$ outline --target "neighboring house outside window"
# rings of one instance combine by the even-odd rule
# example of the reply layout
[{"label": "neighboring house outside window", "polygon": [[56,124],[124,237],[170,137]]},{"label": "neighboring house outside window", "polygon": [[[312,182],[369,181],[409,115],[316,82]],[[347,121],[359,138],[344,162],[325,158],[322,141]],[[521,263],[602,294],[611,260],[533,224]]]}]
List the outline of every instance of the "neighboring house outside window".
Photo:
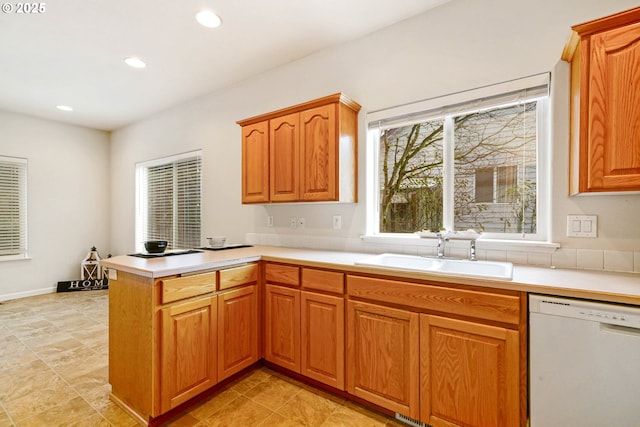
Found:
[{"label": "neighboring house outside window", "polygon": [[0,260],[27,259],[27,159],[0,156]]},{"label": "neighboring house outside window", "polygon": [[499,166],[484,168],[478,168],[475,172],[475,203],[513,203],[515,200],[515,194],[510,190],[517,187],[517,175],[518,165],[511,165],[509,166]]},{"label": "neighboring house outside window", "polygon": [[151,240],[168,240],[168,249],[185,249],[200,246],[201,242],[201,153],[198,151],[136,164],[136,251],[144,251],[144,241]]},{"label": "neighboring house outside window", "polygon": [[422,230],[462,230],[473,229],[498,238],[526,238],[532,240],[545,240],[546,218],[541,218],[538,212],[541,202],[546,203],[547,194],[540,195],[538,182],[540,174],[538,164],[540,157],[539,146],[548,139],[548,88],[546,84],[541,87],[488,97],[482,100],[449,105],[423,112],[404,109],[405,116],[369,121],[371,139],[377,146],[377,186],[378,201],[369,215],[376,215],[373,233],[411,233]]}]

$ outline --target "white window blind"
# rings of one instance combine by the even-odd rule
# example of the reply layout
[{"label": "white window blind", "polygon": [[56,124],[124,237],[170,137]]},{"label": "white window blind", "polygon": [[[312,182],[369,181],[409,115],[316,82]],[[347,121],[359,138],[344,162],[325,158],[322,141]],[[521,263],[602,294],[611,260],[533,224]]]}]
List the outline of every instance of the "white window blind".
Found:
[{"label": "white window blind", "polygon": [[185,154],[138,164],[137,169],[137,193],[136,200],[138,205],[136,227],[136,250],[142,250],[144,240],[168,240],[168,249],[181,249],[197,247],[201,242],[201,159],[200,152],[192,152]]},{"label": "white window blind", "polygon": [[0,257],[23,258],[27,257],[27,204],[26,200],[27,184],[27,159],[0,156]]},{"label": "white window blind", "polygon": [[550,77],[549,73],[546,73],[492,85],[416,102],[366,113],[369,129],[383,129],[409,125],[421,122],[427,119],[443,117],[450,114],[460,114],[470,111],[477,111],[499,105],[512,103],[541,96],[548,96]]}]

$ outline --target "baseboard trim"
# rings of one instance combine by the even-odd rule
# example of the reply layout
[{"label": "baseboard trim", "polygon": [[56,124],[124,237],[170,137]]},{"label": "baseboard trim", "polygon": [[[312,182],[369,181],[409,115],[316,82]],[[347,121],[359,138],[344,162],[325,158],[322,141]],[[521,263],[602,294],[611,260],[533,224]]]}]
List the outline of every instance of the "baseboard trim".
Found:
[{"label": "baseboard trim", "polygon": [[51,293],[56,293],[58,287],[55,286],[50,287],[32,290],[1,295],[0,296],[0,302],[23,298],[40,295]]},{"label": "baseboard trim", "polygon": [[147,426],[149,425],[149,422],[146,420],[128,405],[123,401],[117,397],[112,393],[109,394],[110,400],[114,403],[124,411],[138,422],[140,425]]},{"label": "baseboard trim", "polygon": [[124,411],[135,419],[140,425],[150,427],[159,427],[160,425],[169,424],[168,421],[187,412],[193,406],[219,392],[230,384],[253,371],[262,365],[260,360],[230,376],[198,395],[170,410],[154,418],[149,417],[148,421],[141,415],[119,398],[111,392],[109,398]]}]

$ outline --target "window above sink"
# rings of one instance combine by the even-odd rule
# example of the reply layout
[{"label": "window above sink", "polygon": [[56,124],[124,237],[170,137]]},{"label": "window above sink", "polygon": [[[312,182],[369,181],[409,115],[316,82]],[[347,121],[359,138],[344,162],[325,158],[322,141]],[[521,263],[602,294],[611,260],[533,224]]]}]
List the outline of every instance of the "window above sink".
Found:
[{"label": "window above sink", "polygon": [[366,236],[402,237],[423,229],[459,231],[470,229],[481,232],[483,241],[493,239],[516,241],[549,242],[548,200],[549,196],[549,74],[545,74],[368,113],[367,193],[375,195],[368,200]]}]

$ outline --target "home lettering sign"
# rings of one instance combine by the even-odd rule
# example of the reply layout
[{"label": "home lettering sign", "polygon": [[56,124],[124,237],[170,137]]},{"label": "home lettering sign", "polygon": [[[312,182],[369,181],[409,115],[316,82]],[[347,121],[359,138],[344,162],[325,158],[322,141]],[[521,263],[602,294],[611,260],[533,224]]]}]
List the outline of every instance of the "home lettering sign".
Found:
[{"label": "home lettering sign", "polygon": [[108,289],[108,279],[109,278],[105,277],[101,279],[73,280],[74,281],[61,281],[57,283],[57,292],[89,291],[94,290],[101,290]]}]

